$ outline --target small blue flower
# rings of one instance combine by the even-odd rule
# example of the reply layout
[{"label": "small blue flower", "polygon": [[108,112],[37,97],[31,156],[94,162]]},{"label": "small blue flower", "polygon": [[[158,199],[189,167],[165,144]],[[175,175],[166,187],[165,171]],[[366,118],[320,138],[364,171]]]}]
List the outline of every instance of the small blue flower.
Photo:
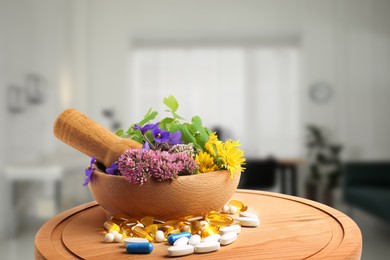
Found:
[{"label": "small blue flower", "polygon": [[150,150],[150,144],[147,142],[145,142],[142,147],[142,149],[146,150]]},{"label": "small blue flower", "polygon": [[118,164],[118,162],[114,162],[110,165],[112,166],[108,168],[106,168],[106,173],[112,175],[119,175]]},{"label": "small blue flower", "polygon": [[142,127],[136,124],[132,127],[135,128],[133,129],[140,130],[142,134],[145,134],[147,131],[156,129],[156,127],[157,129],[160,122],[155,123],[157,124],[148,124]]},{"label": "small blue flower", "polygon": [[179,130],[175,132],[170,134],[169,137],[169,141],[168,141],[170,145],[182,144],[184,142],[180,141],[181,135],[181,131]]},{"label": "small blue flower", "polygon": [[169,137],[170,133],[167,131],[157,128],[156,128],[152,130],[152,133],[154,137],[154,141],[158,143],[162,143],[167,142],[169,141]]},{"label": "small blue flower", "polygon": [[84,186],[88,185],[88,184],[90,181],[91,176],[93,172],[93,170],[96,168],[92,165],[96,162],[95,156],[92,156],[90,163],[90,165],[86,168],[85,173],[86,177],[85,181],[83,185]]}]

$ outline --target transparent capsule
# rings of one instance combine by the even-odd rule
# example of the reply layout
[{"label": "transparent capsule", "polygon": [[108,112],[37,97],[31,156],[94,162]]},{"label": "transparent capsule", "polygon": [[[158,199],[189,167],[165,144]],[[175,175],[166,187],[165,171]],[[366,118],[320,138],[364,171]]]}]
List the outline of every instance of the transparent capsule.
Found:
[{"label": "transparent capsule", "polygon": [[122,225],[120,224],[130,219],[129,217],[123,214],[117,214],[112,216],[111,216],[110,220],[117,224],[118,225]]},{"label": "transparent capsule", "polygon": [[237,208],[238,212],[243,212],[247,210],[248,208],[247,204],[242,202],[238,200],[230,200],[228,203],[229,206],[235,206]]},{"label": "transparent capsule", "polygon": [[219,227],[227,226],[232,224],[234,220],[233,219],[232,217],[226,214],[220,213],[210,213],[212,214],[207,214],[205,218],[207,222],[211,225]]},{"label": "transparent capsule", "polygon": [[145,229],[139,226],[136,226],[132,229],[136,237],[146,238],[149,241],[153,241],[153,237],[150,236],[148,232],[145,231]]},{"label": "transparent capsule", "polygon": [[120,229],[119,225],[118,225],[111,220],[107,220],[109,221],[105,221],[103,225],[105,230],[109,233],[110,232],[115,231],[119,232],[120,230]]},{"label": "transparent capsule", "polygon": [[133,218],[131,218],[126,220],[122,222],[121,222],[119,226],[121,227],[126,226],[132,227],[139,223],[137,219]]}]

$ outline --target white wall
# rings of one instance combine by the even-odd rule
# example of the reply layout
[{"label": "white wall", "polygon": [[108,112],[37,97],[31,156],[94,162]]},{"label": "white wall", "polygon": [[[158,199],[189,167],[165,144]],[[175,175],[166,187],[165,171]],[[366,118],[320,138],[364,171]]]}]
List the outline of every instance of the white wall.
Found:
[{"label": "white wall", "polygon": [[[304,65],[302,91],[304,123],[315,123],[327,128],[336,140],[340,140],[345,146],[344,156],[348,159],[388,159],[390,155],[390,139],[387,134],[390,129],[390,122],[385,112],[390,108],[386,101],[390,94],[390,77],[386,70],[389,66],[390,39],[389,22],[390,1],[381,0],[294,0],[288,1],[276,0],[245,0],[241,1],[225,0],[204,1],[186,0],[176,0],[160,1],[153,0],[139,1],[116,1],[94,0],[85,5],[85,19],[80,23],[87,28],[88,36],[82,39],[80,44],[87,47],[86,63],[88,68],[88,92],[94,91],[96,98],[89,101],[89,110],[99,121],[100,112],[103,107],[112,107],[121,112],[121,120],[128,124],[132,113],[128,101],[131,94],[128,88],[128,59],[133,40],[155,38],[159,39],[190,38],[243,38],[277,36],[297,36],[301,38]],[[318,81],[326,81],[333,85],[334,96],[328,104],[316,104],[310,101],[307,94],[309,86]]]},{"label": "white wall", "polygon": [[[8,215],[10,207],[15,207],[11,203],[10,191],[4,176],[4,166],[10,164],[35,162],[43,157],[51,154],[57,148],[52,132],[52,124],[60,109],[59,96],[59,87],[61,79],[61,69],[64,59],[66,49],[64,44],[67,40],[66,33],[65,19],[67,12],[66,2],[62,0],[0,0],[0,98],[2,96],[0,112],[0,188],[2,195],[0,199],[0,219],[7,220],[0,223],[1,238],[10,233],[8,221],[13,221]],[[46,81],[45,98],[42,104],[32,104],[25,102],[24,110],[19,113],[13,113],[8,110],[7,103],[7,88],[11,85],[17,85],[24,89],[27,74],[33,74],[38,75]]]}]

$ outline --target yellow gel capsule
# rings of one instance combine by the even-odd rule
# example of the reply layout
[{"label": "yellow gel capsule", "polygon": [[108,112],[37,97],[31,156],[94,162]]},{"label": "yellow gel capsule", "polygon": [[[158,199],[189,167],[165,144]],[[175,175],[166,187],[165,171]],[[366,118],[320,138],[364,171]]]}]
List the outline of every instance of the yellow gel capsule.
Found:
[{"label": "yellow gel capsule", "polygon": [[120,229],[119,233],[120,233],[126,238],[130,237],[134,237],[134,234],[132,228],[130,226],[124,225],[126,226],[122,226]]},{"label": "yellow gel capsule", "polygon": [[204,238],[212,235],[217,234],[219,233],[218,228],[217,228],[214,226],[210,226],[206,228],[202,231],[201,235],[203,239]]},{"label": "yellow gel capsule", "polygon": [[171,231],[170,231],[168,235],[168,236],[172,234],[176,234],[181,233],[181,230],[179,229],[175,229]]},{"label": "yellow gel capsule", "polygon": [[164,232],[165,237],[167,237],[175,228],[173,226],[162,224],[164,225],[159,226],[158,229]]},{"label": "yellow gel capsule", "polygon": [[172,226],[176,229],[179,228],[180,224],[181,221],[177,220],[171,220],[167,221],[163,224],[167,225]]},{"label": "yellow gel capsule", "polygon": [[145,229],[139,226],[135,226],[133,229],[134,234],[138,237],[145,238],[150,241],[153,241],[153,237],[152,237],[148,234],[149,233],[145,231]]},{"label": "yellow gel capsule", "polygon": [[229,206],[235,206],[239,212],[243,212],[247,210],[248,208],[248,206],[244,203],[240,201],[236,200],[230,200],[228,203]]},{"label": "yellow gel capsule", "polygon": [[233,219],[232,217],[226,214],[218,213],[214,213],[206,215],[206,221],[208,221],[210,225],[213,225],[219,227],[227,226],[232,224],[234,220]]},{"label": "yellow gel capsule", "polygon": [[147,216],[143,218],[140,220],[140,224],[141,222],[145,227],[154,223],[154,217],[150,216]]},{"label": "yellow gel capsule", "polygon": [[190,232],[191,234],[191,227],[189,222],[189,225],[185,225],[180,228],[180,231],[183,232]]},{"label": "yellow gel capsule", "polygon": [[158,229],[158,225],[154,224],[150,224],[152,225],[145,226],[144,230],[151,236],[154,238],[155,235]]},{"label": "yellow gel capsule", "polygon": [[105,230],[107,231],[105,232],[110,232],[115,231],[119,232],[120,231],[120,227],[117,224],[110,220],[106,221],[105,221],[103,225]]},{"label": "yellow gel capsule", "polygon": [[125,226],[133,227],[134,226],[137,224],[138,224],[138,223],[137,219],[133,218],[129,218],[131,219],[126,219],[128,220],[124,221],[120,224],[120,227]]},{"label": "yellow gel capsule", "polygon": [[200,223],[200,221],[191,221],[190,230],[191,228],[191,234],[194,234],[192,235],[196,234],[200,235],[202,231],[202,227]]}]

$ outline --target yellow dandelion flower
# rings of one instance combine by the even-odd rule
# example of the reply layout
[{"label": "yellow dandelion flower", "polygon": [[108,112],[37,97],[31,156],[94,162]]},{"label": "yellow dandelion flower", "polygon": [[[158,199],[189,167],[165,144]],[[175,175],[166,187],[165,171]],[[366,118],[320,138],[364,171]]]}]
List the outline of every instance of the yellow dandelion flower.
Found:
[{"label": "yellow dandelion flower", "polygon": [[206,142],[205,147],[208,152],[214,157],[218,157],[217,156],[215,149],[218,151],[218,150],[222,148],[222,142],[218,140],[218,138],[215,132],[209,135],[209,140]]},{"label": "yellow dandelion flower", "polygon": [[214,159],[211,155],[206,152],[201,152],[197,155],[196,156],[195,161],[198,163],[199,167],[199,173],[203,173],[210,172],[218,170],[217,164],[216,166],[214,163]]},{"label": "yellow dandelion flower", "polygon": [[227,140],[223,145],[222,149],[218,150],[218,154],[223,163],[224,167],[230,172],[231,178],[233,178],[235,173],[236,174],[240,174],[244,169],[242,165],[246,162],[245,161],[244,153],[241,149],[237,148],[241,145],[239,141]]}]

